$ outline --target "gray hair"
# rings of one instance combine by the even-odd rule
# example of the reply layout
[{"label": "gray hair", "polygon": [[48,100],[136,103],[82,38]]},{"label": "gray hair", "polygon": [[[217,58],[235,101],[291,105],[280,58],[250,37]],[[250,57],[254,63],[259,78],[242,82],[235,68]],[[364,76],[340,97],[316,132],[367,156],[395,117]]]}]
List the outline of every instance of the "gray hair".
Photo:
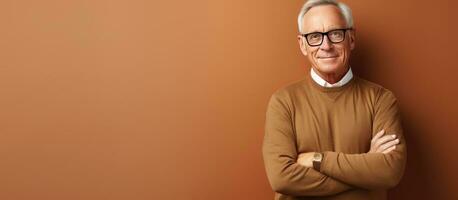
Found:
[{"label": "gray hair", "polygon": [[323,5],[333,5],[338,7],[341,13],[345,19],[347,26],[346,28],[353,28],[353,19],[351,9],[345,4],[341,2],[337,2],[336,0],[307,0],[302,7],[298,16],[298,24],[299,32],[302,33],[302,24],[304,17],[305,14],[312,8],[316,6]]}]

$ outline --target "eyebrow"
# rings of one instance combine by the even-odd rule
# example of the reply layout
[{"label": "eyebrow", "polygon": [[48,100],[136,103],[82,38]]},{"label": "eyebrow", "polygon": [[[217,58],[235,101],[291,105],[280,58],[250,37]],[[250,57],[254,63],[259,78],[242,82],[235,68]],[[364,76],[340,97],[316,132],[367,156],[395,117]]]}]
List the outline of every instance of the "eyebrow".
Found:
[{"label": "eyebrow", "polygon": [[340,27],[328,27],[327,31],[321,32],[323,31],[314,30],[306,33],[316,33],[317,32],[322,33],[327,32],[333,30],[341,29],[345,29],[347,27],[342,27],[338,26]]}]

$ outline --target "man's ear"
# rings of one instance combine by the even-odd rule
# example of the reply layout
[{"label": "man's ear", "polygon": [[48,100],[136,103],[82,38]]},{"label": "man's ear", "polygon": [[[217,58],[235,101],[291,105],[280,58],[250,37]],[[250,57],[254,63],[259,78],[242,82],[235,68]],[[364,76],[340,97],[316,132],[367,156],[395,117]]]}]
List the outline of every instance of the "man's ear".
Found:
[{"label": "man's ear", "polygon": [[298,40],[298,43],[301,51],[304,56],[307,56],[306,46],[305,45],[305,41],[303,41],[303,37],[300,35],[297,36]]},{"label": "man's ear", "polygon": [[355,31],[354,27],[350,32],[349,36],[351,37],[349,37],[350,41],[350,46],[352,51],[355,47],[356,29]]}]

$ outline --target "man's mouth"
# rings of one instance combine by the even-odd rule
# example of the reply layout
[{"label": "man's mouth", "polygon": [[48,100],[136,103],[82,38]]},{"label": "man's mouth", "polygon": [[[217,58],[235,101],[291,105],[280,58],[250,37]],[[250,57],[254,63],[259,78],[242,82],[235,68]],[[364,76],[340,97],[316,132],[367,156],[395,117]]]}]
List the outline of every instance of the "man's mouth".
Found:
[{"label": "man's mouth", "polygon": [[337,58],[337,56],[321,56],[323,57],[318,57],[318,59],[330,59]]},{"label": "man's mouth", "polygon": [[321,56],[317,58],[322,59],[326,59],[333,58],[337,58],[337,56]]}]

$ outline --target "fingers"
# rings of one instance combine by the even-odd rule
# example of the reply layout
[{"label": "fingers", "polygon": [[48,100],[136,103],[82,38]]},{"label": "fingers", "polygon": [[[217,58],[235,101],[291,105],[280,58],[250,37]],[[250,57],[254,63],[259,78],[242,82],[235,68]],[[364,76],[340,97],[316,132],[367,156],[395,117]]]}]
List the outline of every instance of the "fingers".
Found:
[{"label": "fingers", "polygon": [[385,143],[378,148],[377,152],[382,152],[390,148],[391,148],[399,143],[399,139],[395,139]]},{"label": "fingers", "polygon": [[380,131],[373,137],[372,141],[374,141],[380,138],[385,132],[385,130],[384,129]]},{"label": "fingers", "polygon": [[393,150],[398,143],[399,145],[399,139],[396,139],[397,136],[395,134],[385,135],[383,135],[387,132],[383,129],[375,135],[371,141],[370,153],[378,153],[389,152]]},{"label": "fingers", "polygon": [[382,152],[384,154],[386,154],[392,151],[397,147],[395,146],[393,146],[387,149]]},{"label": "fingers", "polygon": [[396,137],[396,135],[392,134],[394,135],[386,135],[382,137],[375,141],[374,140],[374,145],[381,146],[381,145],[390,141],[394,141],[394,140]]}]

